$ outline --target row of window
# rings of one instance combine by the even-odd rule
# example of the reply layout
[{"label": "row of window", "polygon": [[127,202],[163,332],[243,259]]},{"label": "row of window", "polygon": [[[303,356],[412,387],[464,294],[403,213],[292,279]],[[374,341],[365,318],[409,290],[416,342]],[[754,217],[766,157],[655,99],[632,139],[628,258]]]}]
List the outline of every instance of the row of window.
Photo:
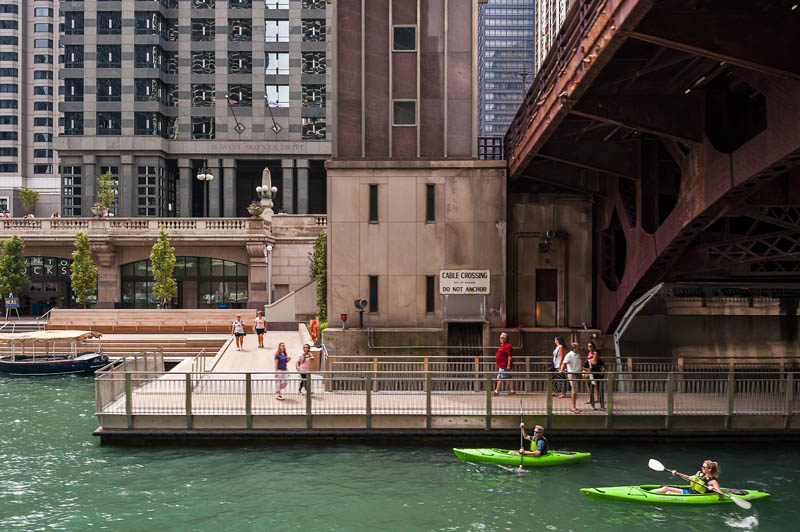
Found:
[{"label": "row of window", "polygon": [[[18,156],[18,149],[9,147],[0,147],[0,157],[14,157]],[[52,158],[52,150],[38,150],[34,150],[34,158]],[[52,173],[52,168],[50,168],[50,171],[34,172],[37,173]],[[37,167],[41,167],[45,165],[35,165],[35,169]]]},{"label": "row of window", "polygon": [[[167,117],[157,112],[134,112],[134,134],[138,136],[160,136],[167,139],[178,139],[178,117]],[[96,112],[96,134],[103,136],[117,136],[121,135],[122,112]],[[322,117],[302,117],[301,122],[301,128],[302,138],[306,140],[324,140],[326,136],[326,119]],[[191,117],[191,138],[198,140],[215,139],[215,117]],[[84,112],[65,112],[62,119],[63,135],[68,136],[84,136]],[[5,140],[17,140],[17,132],[0,132],[0,140],[4,140],[3,134],[13,134],[13,138],[9,138]],[[37,135],[48,135],[51,142],[52,134],[34,133],[34,141],[38,141]]]},{"label": "row of window", "polygon": [[[178,19],[165,18],[160,13],[147,11],[135,13],[134,30],[136,34],[149,34],[158,35],[165,40],[178,41],[179,31]],[[122,14],[117,11],[98,11],[96,15],[97,35],[122,34]],[[212,18],[191,18],[191,41],[215,41],[217,31],[216,20]],[[264,42],[289,42],[289,19],[265,19]],[[324,19],[302,19],[301,24],[301,37],[304,42],[326,42],[326,25]],[[253,36],[251,19],[229,19],[226,29],[229,41],[251,41]],[[66,11],[64,15],[64,21],[62,30],[65,35],[84,35],[84,11]]]},{"label": "row of window", "polygon": [[[379,313],[379,276],[369,276],[368,305],[368,313]],[[436,276],[426,276],[426,286],[425,309],[425,313],[434,313],[435,309],[436,293],[435,289],[436,283]]]},{"label": "row of window", "polygon": [[[52,8],[48,8],[38,7],[34,9],[34,17],[52,17],[54,12]],[[18,5],[14,4],[0,4],[0,13],[4,13],[19,14]]]},{"label": "row of window", "polygon": [[[135,68],[155,68],[167,72],[177,72],[177,58],[174,52],[168,52],[157,46],[149,45],[136,45],[134,56]],[[121,45],[97,45],[96,66],[100,68],[121,68]],[[265,52],[265,75],[289,75],[289,52]],[[302,52],[301,73],[312,75],[326,74],[326,56],[324,52]],[[252,51],[228,51],[228,71],[232,74],[252,73]],[[200,74],[214,74],[216,70],[216,55],[214,51],[194,51],[192,55],[192,72]],[[84,68],[84,45],[65,45],[61,61],[66,68]]]},{"label": "row of window", "polygon": [[[436,184],[425,184],[425,207],[426,211],[425,222],[436,222]],[[368,217],[369,222],[375,223],[379,222],[379,184],[369,184],[369,196],[368,202],[369,204]]]}]

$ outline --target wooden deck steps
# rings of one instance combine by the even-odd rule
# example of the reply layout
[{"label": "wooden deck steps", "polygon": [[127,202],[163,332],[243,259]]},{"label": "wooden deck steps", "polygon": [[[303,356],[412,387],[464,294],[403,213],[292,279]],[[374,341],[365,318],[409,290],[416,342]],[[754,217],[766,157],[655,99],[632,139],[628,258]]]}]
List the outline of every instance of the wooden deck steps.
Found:
[{"label": "wooden deck steps", "polygon": [[[138,353],[154,351],[161,347],[164,357],[195,357],[205,349],[204,356],[215,356],[228,339],[227,336],[216,335],[207,337],[189,338],[157,338],[152,335],[142,338],[133,338],[126,335],[122,338],[115,338],[111,336],[105,336],[101,339],[104,352],[107,356],[114,357],[132,356]],[[97,344],[97,340],[87,342],[87,345]]]},{"label": "wooden deck steps", "polygon": [[[242,317],[250,332],[257,309],[166,309],[162,310],[140,309],[121,309],[117,310],[105,309],[54,309],[51,313],[50,321],[46,328],[51,329],[89,329],[104,333],[228,333],[237,315]],[[267,323],[269,330],[297,330],[297,321]]]}]

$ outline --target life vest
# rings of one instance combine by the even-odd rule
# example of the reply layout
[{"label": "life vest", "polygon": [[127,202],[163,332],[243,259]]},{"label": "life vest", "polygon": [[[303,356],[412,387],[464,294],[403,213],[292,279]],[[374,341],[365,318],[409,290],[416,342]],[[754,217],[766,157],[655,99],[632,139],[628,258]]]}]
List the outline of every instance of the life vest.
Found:
[{"label": "life vest", "polygon": [[708,477],[703,475],[699,470],[694,476],[690,477],[690,489],[696,493],[703,494],[708,492],[708,482],[714,477]]},{"label": "life vest", "polygon": [[548,443],[546,438],[544,437],[535,437],[535,436],[531,438],[531,451],[536,451],[537,449],[537,444],[538,440],[542,440],[545,444],[544,449],[541,453],[541,455],[543,455],[547,454],[548,450]]},{"label": "life vest", "polygon": [[318,328],[316,319],[312,319],[310,323],[310,330],[309,330],[312,340],[316,340],[317,338],[318,332]]}]

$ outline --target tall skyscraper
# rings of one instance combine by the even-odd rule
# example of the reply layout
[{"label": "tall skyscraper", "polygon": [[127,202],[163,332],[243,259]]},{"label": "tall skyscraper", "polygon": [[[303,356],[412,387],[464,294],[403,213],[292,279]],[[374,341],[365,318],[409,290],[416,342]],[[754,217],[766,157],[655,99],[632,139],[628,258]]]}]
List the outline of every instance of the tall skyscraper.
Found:
[{"label": "tall skyscraper", "polygon": [[503,136],[517,110],[526,90],[534,76],[534,5],[536,0],[489,0],[487,4],[480,4],[479,12],[479,136]]},{"label": "tall skyscraper", "polygon": [[[112,210],[116,216],[245,217],[265,165],[279,189],[275,208],[290,213],[325,212],[324,160],[331,154],[327,116],[329,77],[326,67],[328,49],[326,0],[156,0],[86,1],[61,0],[63,59],[61,74],[61,129],[55,144],[61,158],[62,216],[86,216],[96,197],[96,176],[110,172],[118,184],[118,198]],[[215,178],[209,181],[195,179],[205,167]]]},{"label": "tall skyscraper", "polygon": [[560,28],[563,23],[570,6],[574,2],[570,0],[536,0],[536,52],[535,71],[538,72]]},{"label": "tall skyscraper", "polygon": [[22,188],[36,189],[40,194],[38,212],[50,212],[58,207],[59,187],[57,172],[57,156],[53,149],[53,139],[57,124],[54,101],[56,96],[58,58],[58,34],[57,21],[59,2],[51,0],[0,0],[0,212],[4,210],[16,216],[24,215],[18,195]]}]

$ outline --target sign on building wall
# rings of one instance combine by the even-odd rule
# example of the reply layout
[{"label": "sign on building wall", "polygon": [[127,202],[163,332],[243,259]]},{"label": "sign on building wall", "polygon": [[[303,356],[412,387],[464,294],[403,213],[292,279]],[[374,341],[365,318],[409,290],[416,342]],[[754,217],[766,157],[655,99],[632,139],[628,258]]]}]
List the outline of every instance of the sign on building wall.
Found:
[{"label": "sign on building wall", "polygon": [[490,295],[490,270],[441,270],[440,274],[439,287],[441,295],[461,294],[474,295]]}]

